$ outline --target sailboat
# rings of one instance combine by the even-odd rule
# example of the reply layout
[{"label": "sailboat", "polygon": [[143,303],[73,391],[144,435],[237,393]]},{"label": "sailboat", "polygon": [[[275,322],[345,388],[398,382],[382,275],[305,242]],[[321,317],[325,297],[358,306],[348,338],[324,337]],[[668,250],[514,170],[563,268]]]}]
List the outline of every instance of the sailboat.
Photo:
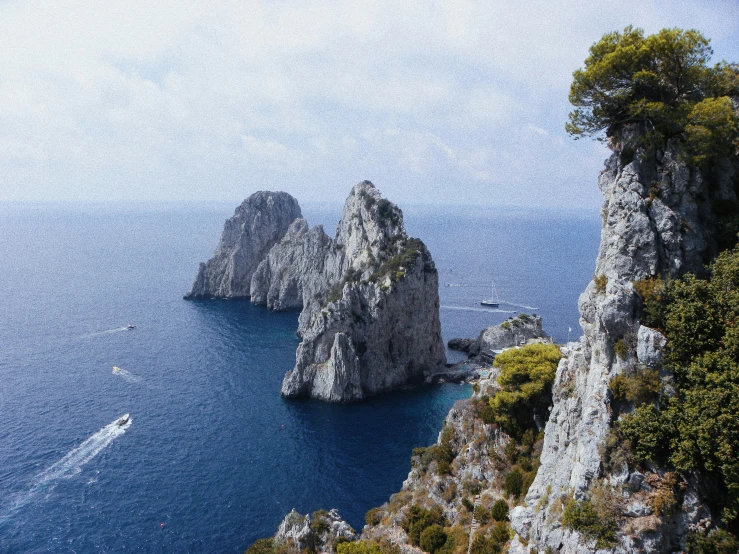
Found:
[{"label": "sailboat", "polygon": [[499,307],[500,302],[498,296],[494,283],[492,280],[491,285],[491,299],[486,299],[481,301],[481,305],[492,307]]}]

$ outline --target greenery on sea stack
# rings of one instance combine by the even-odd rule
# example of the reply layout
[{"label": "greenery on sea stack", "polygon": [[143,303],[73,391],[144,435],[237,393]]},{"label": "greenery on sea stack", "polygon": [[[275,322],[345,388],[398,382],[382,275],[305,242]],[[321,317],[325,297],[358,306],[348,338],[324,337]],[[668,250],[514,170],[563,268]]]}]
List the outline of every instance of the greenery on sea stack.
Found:
[{"label": "greenery on sea stack", "polygon": [[737,67],[722,62],[709,67],[709,60],[713,53],[708,40],[696,30],[666,29],[646,37],[643,30],[629,26],[622,32],[608,33],[592,46],[584,68],[574,72],[569,98],[575,109],[570,115],[565,129],[575,137],[600,135],[604,131],[611,137],[627,123],[644,123],[647,133],[646,141],[658,146],[674,136],[683,143],[686,160],[695,165],[705,165],[717,157],[731,153],[739,136],[739,120],[734,113],[730,97],[739,95],[739,79]]}]

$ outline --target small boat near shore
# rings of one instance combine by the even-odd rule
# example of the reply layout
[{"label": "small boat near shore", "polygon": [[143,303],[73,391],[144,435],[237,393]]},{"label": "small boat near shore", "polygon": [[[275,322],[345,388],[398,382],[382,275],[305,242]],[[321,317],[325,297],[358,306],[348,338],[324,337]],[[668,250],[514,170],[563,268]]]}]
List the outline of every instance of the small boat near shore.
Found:
[{"label": "small boat near shore", "polygon": [[480,304],[484,306],[497,308],[501,304],[495,287],[494,281],[491,281],[491,295],[490,299],[481,300]]}]

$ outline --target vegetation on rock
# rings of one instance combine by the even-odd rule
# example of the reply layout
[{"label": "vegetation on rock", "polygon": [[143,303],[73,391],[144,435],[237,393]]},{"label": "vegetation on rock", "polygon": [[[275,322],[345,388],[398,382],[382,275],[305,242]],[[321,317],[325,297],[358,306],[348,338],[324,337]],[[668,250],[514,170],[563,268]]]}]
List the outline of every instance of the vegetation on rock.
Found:
[{"label": "vegetation on rock", "polygon": [[645,126],[647,140],[653,144],[660,144],[673,137],[679,138],[685,147],[686,160],[695,165],[701,165],[728,153],[739,136],[739,121],[733,111],[730,97],[739,94],[739,80],[736,67],[723,62],[710,66],[709,61],[713,53],[708,40],[696,30],[664,29],[653,35],[645,36],[643,30],[629,26],[622,32],[613,32],[605,35],[591,47],[584,68],[574,72],[569,98],[575,109],[570,115],[565,130],[575,137],[600,135],[604,130],[608,136],[615,136],[625,124],[640,123]]},{"label": "vegetation on rock", "polygon": [[[619,421],[617,433],[632,446],[634,462],[652,462],[671,465],[679,471],[703,473],[717,483],[714,500],[723,510],[723,521],[735,530],[739,525],[739,316],[739,248],[720,254],[711,266],[709,279],[700,279],[690,275],[667,284],[660,300],[660,318],[658,322],[668,339],[665,367],[674,373],[677,394],[670,397],[665,396],[658,402],[646,402]],[[654,382],[649,378],[650,390]]]},{"label": "vegetation on rock", "polygon": [[501,390],[490,399],[491,412],[485,415],[490,418],[512,437],[520,438],[527,429],[536,428],[535,416],[546,418],[548,409],[552,402],[552,388],[558,363],[562,355],[558,347],[550,344],[532,344],[519,349],[508,350],[496,356],[494,365],[500,369],[498,380]]}]

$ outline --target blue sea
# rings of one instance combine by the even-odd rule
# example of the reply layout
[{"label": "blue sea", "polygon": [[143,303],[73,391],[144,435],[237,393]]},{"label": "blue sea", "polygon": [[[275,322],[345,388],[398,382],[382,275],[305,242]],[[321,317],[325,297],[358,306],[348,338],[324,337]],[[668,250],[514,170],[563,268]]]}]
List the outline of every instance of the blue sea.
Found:
[{"label": "blue sea", "polygon": [[[219,204],[0,204],[0,552],[166,552],[183,553],[242,552],[253,540],[273,534],[283,515],[294,507],[301,513],[334,506],[358,530],[365,512],[398,491],[410,468],[411,448],[434,442],[445,414],[455,401],[470,395],[469,385],[445,384],[381,395],[352,405],[331,405],[309,400],[287,401],[279,396],[280,382],[295,359],[297,313],[274,313],[245,301],[184,301],[199,264],[213,254],[223,223],[236,206]],[[462,210],[405,206],[406,227],[428,245],[439,269],[443,339],[476,336],[481,329],[522,311],[543,315],[545,329],[561,342],[579,336],[577,297],[592,276],[600,229],[598,212],[474,208]],[[332,235],[340,214],[340,205],[308,205],[302,209],[311,224],[322,223]],[[493,280],[503,302],[498,310],[481,307]],[[117,427],[116,419],[130,412],[131,425]],[[461,359],[452,351],[449,361]]]}]

